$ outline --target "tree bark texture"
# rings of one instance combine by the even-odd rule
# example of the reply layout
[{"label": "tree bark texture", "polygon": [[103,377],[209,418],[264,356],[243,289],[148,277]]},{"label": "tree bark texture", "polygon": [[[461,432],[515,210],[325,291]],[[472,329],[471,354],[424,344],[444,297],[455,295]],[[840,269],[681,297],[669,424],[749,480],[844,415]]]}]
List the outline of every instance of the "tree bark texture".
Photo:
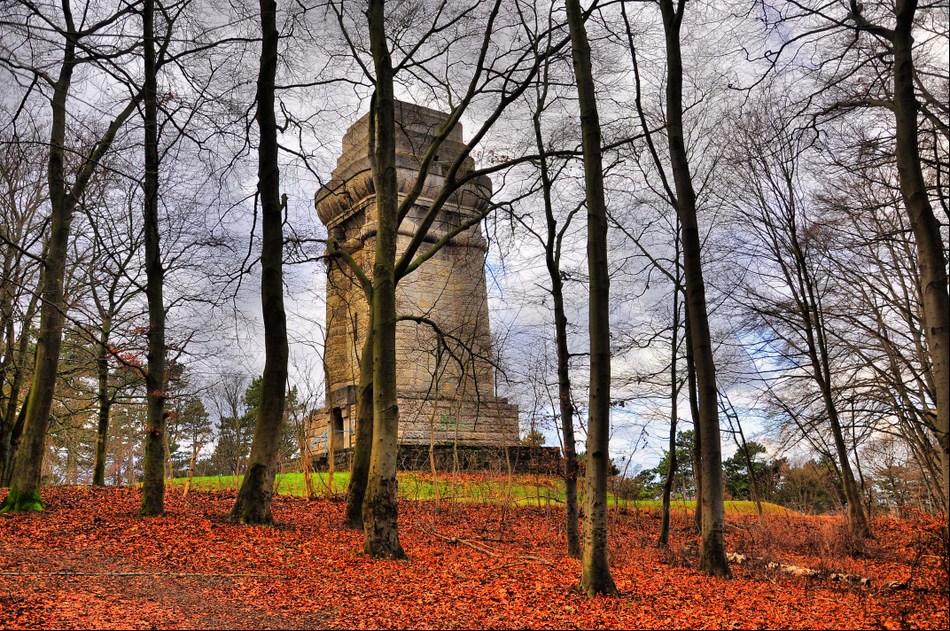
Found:
[{"label": "tree bark texture", "polygon": [[350,477],[347,489],[346,512],[346,524],[348,528],[360,530],[364,527],[362,513],[369,473],[373,440],[373,349],[372,320],[370,320],[361,356],[360,367],[360,381],[357,404],[356,440],[352,458]]},{"label": "tree bark texture", "polygon": [[690,411],[690,417],[694,428],[692,448],[694,484],[695,490],[694,525],[697,532],[702,532],[702,461],[702,439],[694,353],[693,355],[692,337],[689,324],[688,304],[684,304],[686,315],[684,331],[686,348],[687,380],[688,396]]},{"label": "tree bark texture", "polygon": [[[22,404],[18,408],[20,392],[24,385],[24,372],[23,367],[27,360],[27,354],[30,339],[30,335],[21,335],[15,351],[16,359],[11,362],[10,371],[14,374],[9,386],[7,403],[2,412],[3,416],[2,423],[4,428],[0,440],[0,486],[10,486],[15,452],[22,436],[29,393],[29,388]],[[34,292],[23,319],[23,331],[30,329],[38,307],[40,290]],[[40,288],[43,282],[41,277],[39,281]]]},{"label": "tree bark texture", "polygon": [[607,480],[609,472],[609,442],[611,366],[609,315],[609,274],[607,256],[607,228],[601,148],[601,137],[592,70],[590,48],[579,0],[566,0],[574,69],[580,109],[588,224],[587,248],[590,291],[589,305],[590,375],[584,534],[581,587],[588,595],[617,595],[617,590],[609,570],[608,559]]},{"label": "tree bark texture", "polygon": [[277,7],[276,0],[261,0],[262,48],[257,93],[257,120],[260,131],[258,185],[262,213],[261,294],[264,323],[265,361],[257,420],[246,474],[231,514],[234,519],[247,524],[267,524],[272,522],[271,506],[279,445],[284,416],[288,370],[288,347],[283,292],[282,268],[283,246],[283,207],[280,196],[276,115],[274,108],[279,36],[276,19]]},{"label": "tree bark texture", "polygon": [[154,31],[155,0],[145,0],[143,5],[144,75],[144,131],[145,175],[143,183],[146,290],[149,320],[146,375],[146,427],[141,509],[142,516],[160,515],[164,512],[165,472],[165,450],[164,435],[166,430],[165,403],[167,397],[165,378],[165,311],[163,301],[164,272],[159,241],[158,195],[159,173],[157,104],[157,64]]},{"label": "tree bark texture", "polygon": [[897,0],[896,5],[896,24],[892,36],[894,60],[894,110],[896,121],[896,156],[901,194],[916,241],[920,274],[919,282],[923,305],[923,319],[931,359],[936,398],[936,435],[942,451],[943,468],[944,510],[950,515],[950,295],[948,291],[947,262],[941,235],[941,227],[930,202],[922,173],[918,133],[918,105],[914,84],[915,71],[913,57],[913,24],[918,2],[914,0]]},{"label": "tree bark texture", "polygon": [[97,375],[97,388],[98,418],[93,473],[93,486],[105,486],[105,471],[109,422],[112,399],[109,392],[109,366],[108,361],[109,351],[108,347],[111,330],[111,323],[106,319],[102,324],[96,361]]},{"label": "tree bark texture", "polygon": [[549,172],[540,120],[544,105],[544,98],[540,97],[533,120],[536,144],[540,155],[540,171],[547,229],[545,249],[545,260],[550,280],[554,315],[559,406],[564,454],[565,508],[567,551],[570,558],[581,558],[577,485],[579,471],[574,430],[574,409],[571,397],[571,385],[569,369],[570,357],[567,333],[567,320],[564,303],[563,282],[559,265],[560,253],[560,240],[551,197],[552,184]]},{"label": "tree bark texture", "polygon": [[396,164],[393,77],[392,63],[386,38],[384,0],[370,0],[367,12],[372,56],[376,73],[374,108],[375,132],[374,181],[376,192],[377,229],[375,258],[373,270],[372,320],[373,352],[373,436],[369,480],[363,506],[364,538],[364,551],[371,556],[383,558],[406,558],[399,541],[397,521],[398,516],[396,467],[399,412],[396,395],[396,344],[395,256],[398,221],[398,196]]},{"label": "tree bark texture", "polygon": [[669,538],[671,499],[672,489],[678,464],[676,450],[676,436],[678,420],[678,409],[677,409],[679,389],[677,370],[678,336],[680,323],[679,318],[679,287],[674,287],[674,293],[670,364],[671,403],[669,449],[669,462],[663,487],[662,500],[661,529],[657,543],[659,547],[668,547]]},{"label": "tree bark texture", "polygon": [[64,295],[64,282],[70,227],[76,202],[65,180],[65,145],[67,114],[66,109],[67,99],[76,62],[75,51],[76,39],[69,2],[64,2],[63,6],[67,29],[62,62],[57,80],[53,86],[50,143],[47,175],[50,201],[50,229],[42,271],[40,325],[35,354],[33,383],[25,405],[25,417],[22,436],[15,455],[9,495],[0,507],[0,512],[43,510],[40,491],[43,456],[57,374],[65,312]]},{"label": "tree bark texture", "polygon": [[702,444],[702,501],[702,541],[700,557],[700,570],[714,576],[731,577],[726,557],[724,537],[724,509],[717,385],[709,328],[701,260],[701,249],[696,209],[696,197],[692,184],[684,138],[682,94],[683,68],[680,45],[680,27],[686,0],[682,0],[674,7],[673,0],[659,0],[665,31],[667,59],[667,131],[681,227],[687,307],[695,362]]}]

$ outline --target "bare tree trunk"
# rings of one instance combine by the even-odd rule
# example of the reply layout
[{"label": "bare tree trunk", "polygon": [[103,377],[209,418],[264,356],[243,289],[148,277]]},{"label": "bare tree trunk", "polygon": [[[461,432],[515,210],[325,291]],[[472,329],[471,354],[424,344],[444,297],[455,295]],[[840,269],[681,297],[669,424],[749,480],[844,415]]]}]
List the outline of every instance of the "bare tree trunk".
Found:
[{"label": "bare tree trunk", "polygon": [[[16,359],[12,364],[13,379],[10,384],[7,405],[3,411],[4,417],[2,421],[5,429],[0,446],[0,486],[10,486],[15,453],[22,434],[29,395],[29,388],[27,394],[18,412],[19,395],[24,383],[24,374],[23,365],[26,361],[30,336],[25,334],[20,336],[18,345],[16,349]],[[23,320],[23,331],[28,330],[31,326],[39,304],[39,298],[40,292],[36,290],[26,310]],[[39,284],[42,285],[42,277]]]},{"label": "bare tree trunk", "polygon": [[346,524],[348,528],[363,530],[363,507],[369,474],[373,437],[373,331],[372,314],[370,316],[360,362],[360,383],[357,404],[356,439],[354,450],[352,455],[350,479],[348,483],[346,506]]},{"label": "bare tree trunk", "polygon": [[574,410],[571,398],[571,386],[569,368],[570,356],[567,339],[567,319],[564,305],[563,282],[559,265],[560,253],[560,244],[551,195],[552,182],[549,173],[540,120],[547,88],[539,98],[533,119],[535,138],[540,156],[540,173],[547,228],[545,251],[545,261],[551,283],[554,315],[559,404],[564,455],[565,507],[567,546],[568,555],[572,558],[581,558],[577,491],[578,467],[574,429]]},{"label": "bare tree trunk", "polygon": [[388,558],[406,558],[399,541],[397,521],[398,516],[396,466],[399,413],[396,394],[396,359],[395,342],[396,332],[395,269],[396,235],[398,224],[398,193],[396,169],[393,70],[385,32],[384,0],[370,0],[368,12],[370,42],[376,75],[376,89],[372,117],[375,123],[374,181],[376,192],[377,229],[375,258],[373,272],[372,318],[373,322],[373,444],[367,490],[363,505],[364,549],[370,556]]},{"label": "bare tree trunk", "polygon": [[12,478],[14,462],[14,458],[23,432],[32,386],[32,382],[23,402],[18,412],[14,409],[16,416],[11,428],[9,439],[9,455],[4,467],[2,480],[0,480],[0,486],[10,486]]},{"label": "bare tree trunk", "polygon": [[798,303],[814,378],[820,389],[824,406],[832,432],[846,500],[849,526],[854,533],[862,537],[870,535],[869,524],[863,508],[861,497],[848,456],[848,451],[841,425],[840,416],[834,396],[827,336],[820,296],[816,290],[816,284],[809,269],[807,256],[799,239],[793,214],[789,219],[788,236],[794,267],[792,274],[799,287],[792,287],[792,294],[798,296]]},{"label": "bare tree trunk", "polygon": [[202,443],[198,443],[197,446],[194,442],[192,443],[191,456],[189,462],[189,468],[187,477],[182,496],[183,498],[187,496],[191,487],[193,481],[197,459],[199,453],[202,445]]},{"label": "bare tree trunk", "polygon": [[260,130],[258,184],[262,213],[261,295],[264,321],[265,359],[258,414],[247,471],[231,514],[232,518],[246,524],[264,524],[273,522],[270,507],[276,472],[276,462],[284,416],[288,371],[288,348],[283,293],[282,261],[283,255],[283,205],[281,201],[278,162],[277,126],[274,107],[279,37],[276,20],[277,0],[261,0],[262,49],[257,94],[257,122]]},{"label": "bare tree trunk", "polygon": [[164,512],[165,472],[165,435],[166,429],[165,402],[167,398],[165,376],[165,312],[163,300],[164,271],[159,243],[158,197],[159,173],[157,106],[157,64],[154,31],[155,0],[145,0],[143,7],[144,72],[144,127],[145,135],[144,220],[146,287],[149,317],[147,364],[145,379],[147,394],[146,405],[147,411],[141,511],[142,516],[160,515]]},{"label": "bare tree trunk", "polygon": [[590,597],[599,594],[616,595],[617,591],[608,566],[607,481],[609,471],[610,373],[609,284],[606,208],[604,195],[600,129],[591,64],[590,49],[579,0],[566,0],[567,14],[571,40],[574,71],[579,99],[588,219],[587,249],[590,289],[589,323],[590,345],[590,382],[584,534],[581,587]]},{"label": "bare tree trunk", "polygon": [[574,431],[574,409],[571,397],[571,385],[569,371],[570,354],[567,344],[567,320],[564,307],[563,286],[559,271],[550,275],[552,282],[552,294],[554,302],[555,329],[557,357],[558,390],[562,433],[564,449],[565,511],[568,555],[573,558],[580,558],[581,552],[579,529],[579,514],[577,490],[579,469]]},{"label": "bare tree trunk", "polygon": [[433,406],[433,412],[430,421],[429,461],[432,478],[435,512],[438,515],[441,511],[441,498],[439,488],[438,474],[435,456],[435,426],[434,426],[436,410],[436,406]]},{"label": "bare tree trunk", "polygon": [[896,25],[892,35],[894,62],[894,110],[896,121],[896,155],[901,193],[916,241],[920,274],[920,287],[923,305],[923,319],[931,358],[936,400],[936,433],[942,452],[943,468],[944,512],[950,515],[950,295],[948,291],[947,263],[940,226],[929,200],[922,172],[918,136],[918,104],[914,88],[913,26],[918,0],[899,0],[896,4]]},{"label": "bare tree trunk", "polygon": [[9,388],[9,399],[3,410],[2,429],[0,433],[0,486],[9,486],[8,476],[11,469],[16,445],[20,436],[14,436],[19,399],[19,395],[22,385],[22,375],[18,372],[14,376]]},{"label": "bare tree trunk", "polygon": [[[19,394],[22,383],[22,353],[18,353],[18,346],[16,342],[14,313],[15,287],[12,270],[14,269],[14,248],[9,248],[5,257],[0,285],[0,323],[3,329],[3,359],[0,363],[0,425],[0,478],[7,467],[7,463],[13,456],[11,446],[13,429],[19,401]],[[20,348],[28,337],[31,316],[27,314],[21,325]],[[6,228],[0,225],[0,236],[6,237]],[[36,303],[35,294],[32,303]]]},{"label": "bare tree trunk", "polygon": [[103,154],[110,148],[118,130],[135,109],[141,95],[134,97],[110,124],[89,155],[84,159],[69,189],[65,178],[66,105],[74,68],[78,62],[75,53],[78,36],[68,0],[62,3],[66,34],[62,61],[57,79],[53,85],[48,177],[50,208],[50,230],[44,250],[40,289],[41,302],[40,327],[35,354],[34,375],[25,409],[22,437],[16,453],[11,477],[10,492],[0,508],[0,512],[43,510],[40,487],[46,436],[56,381],[63,327],[65,318],[64,283],[70,226],[77,201],[83,194]]},{"label": "bare tree trunk", "polygon": [[301,459],[301,468],[304,481],[305,494],[307,499],[310,500],[315,498],[315,493],[312,476],[313,478],[312,462],[309,449],[309,445],[305,434],[304,439],[300,441]]},{"label": "bare tree trunk", "polygon": [[[75,203],[68,190],[65,178],[66,103],[75,64],[75,38],[67,35],[59,77],[53,87],[52,108],[52,123],[48,172],[48,184],[50,191],[51,221],[47,248],[42,271],[40,326],[35,355],[34,379],[30,394],[25,403],[25,417],[22,441],[16,450],[9,495],[0,507],[0,512],[42,510],[43,506],[40,493],[40,483],[46,436],[56,379],[64,318],[64,281],[69,234]],[[64,14],[70,24],[73,20],[68,5],[64,3]]]},{"label": "bare tree trunk", "polygon": [[692,344],[692,337],[689,325],[689,314],[688,303],[683,306],[686,313],[685,334],[687,369],[687,381],[690,416],[694,426],[692,449],[693,472],[695,492],[694,505],[694,525],[697,532],[702,532],[702,491],[703,487],[701,470],[702,460],[702,438],[696,377],[695,362]]},{"label": "bare tree trunk", "polygon": [[333,483],[336,463],[335,462],[336,451],[335,444],[335,434],[336,432],[335,425],[331,425],[329,431],[331,439],[328,444],[328,470],[326,490],[326,498],[332,498],[333,494]]},{"label": "bare tree trunk", "polygon": [[700,569],[710,575],[726,577],[732,576],[725,555],[722,475],[717,388],[708,319],[701,260],[701,250],[695,200],[684,139],[682,93],[683,69],[680,46],[680,27],[686,0],[681,0],[675,8],[672,0],[659,0],[665,29],[667,60],[667,129],[671,162],[677,196],[682,236],[687,309],[696,369],[702,442],[702,539]]},{"label": "bare tree trunk", "polygon": [[93,472],[93,486],[105,486],[104,476],[107,453],[107,447],[109,420],[112,401],[109,391],[109,383],[108,346],[111,329],[111,322],[103,321],[96,360],[97,370],[97,387],[98,417],[95,456]]},{"label": "bare tree trunk", "polygon": [[865,537],[870,535],[869,524],[864,510],[860,492],[850,463],[838,412],[831,391],[831,379],[827,362],[826,353],[823,353],[823,363],[824,374],[820,381],[820,385],[830,426],[832,430],[846,502],[849,526],[852,531],[859,536]]},{"label": "bare tree trunk", "polygon": [[750,493],[756,508],[757,516],[761,525],[765,526],[762,499],[755,473],[754,462],[746,441],[739,416],[728,397],[723,395],[723,411],[728,419],[734,419],[736,427],[732,428],[732,420],[730,420],[730,429],[737,447],[741,451],[749,477],[750,485]]},{"label": "bare tree trunk", "polygon": [[677,406],[680,387],[678,383],[677,362],[678,351],[679,316],[679,288],[675,286],[674,290],[672,331],[671,342],[670,367],[671,403],[669,449],[669,463],[663,487],[662,502],[661,529],[658,539],[657,545],[661,547],[667,547],[669,542],[670,510],[671,493],[678,464],[676,450],[676,436],[678,420],[678,411]]}]

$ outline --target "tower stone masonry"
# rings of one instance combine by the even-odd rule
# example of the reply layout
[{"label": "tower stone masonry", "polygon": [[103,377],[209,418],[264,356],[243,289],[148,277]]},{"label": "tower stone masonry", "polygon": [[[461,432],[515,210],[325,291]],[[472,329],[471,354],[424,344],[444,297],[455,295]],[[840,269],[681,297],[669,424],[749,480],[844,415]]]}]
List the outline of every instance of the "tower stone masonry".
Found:
[{"label": "tower stone masonry", "polygon": [[[397,324],[397,394],[400,413],[399,444],[406,445],[506,446],[519,444],[518,407],[497,396],[488,310],[484,262],[487,245],[477,222],[456,236],[416,270],[399,281],[396,294],[398,316],[421,316],[438,326],[404,319]],[[354,447],[360,358],[368,324],[369,306],[358,281],[342,259],[328,260],[325,364],[327,389],[326,404],[310,431],[318,449],[329,450],[332,436],[334,451]],[[370,277],[375,256],[377,219],[367,113],[348,129],[332,179],[315,194],[316,209],[331,238],[351,255]],[[436,110],[396,101],[397,146],[396,155],[400,202],[418,179],[420,163],[448,116]],[[398,229],[397,258],[404,252],[431,204],[442,190],[445,174],[464,149],[461,125],[456,125],[440,147],[418,198]],[[425,252],[447,232],[482,214],[491,197],[491,181],[482,175],[454,192],[438,215],[417,255]],[[462,172],[472,172],[475,161],[466,157]]]}]

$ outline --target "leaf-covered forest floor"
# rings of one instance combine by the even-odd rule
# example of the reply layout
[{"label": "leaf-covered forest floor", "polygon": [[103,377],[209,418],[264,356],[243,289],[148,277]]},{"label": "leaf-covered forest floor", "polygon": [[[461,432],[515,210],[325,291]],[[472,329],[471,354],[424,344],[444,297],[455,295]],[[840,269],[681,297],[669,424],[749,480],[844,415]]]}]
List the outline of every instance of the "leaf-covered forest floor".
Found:
[{"label": "leaf-covered forest floor", "polygon": [[[343,502],[279,496],[273,502],[276,527],[243,527],[226,522],[234,492],[168,492],[165,517],[138,518],[139,491],[133,488],[45,488],[46,513],[0,516],[0,627],[15,628],[802,628],[945,628],[949,616],[946,525],[924,515],[910,520],[881,518],[874,522],[875,537],[858,549],[835,518],[769,514],[764,529],[753,515],[728,516],[727,548],[751,558],[733,568],[734,580],[711,579],[694,571],[698,540],[690,528],[690,514],[674,512],[670,551],[654,548],[660,515],[654,510],[619,510],[611,513],[611,565],[621,597],[590,599],[575,592],[580,564],[564,555],[563,510],[493,504],[443,504],[437,516],[433,502],[401,502],[401,539],[410,561],[375,561],[362,554],[362,534],[343,529]],[[797,576],[768,565],[772,562],[815,569],[818,576]],[[830,578],[833,571],[870,578],[870,586]]]}]

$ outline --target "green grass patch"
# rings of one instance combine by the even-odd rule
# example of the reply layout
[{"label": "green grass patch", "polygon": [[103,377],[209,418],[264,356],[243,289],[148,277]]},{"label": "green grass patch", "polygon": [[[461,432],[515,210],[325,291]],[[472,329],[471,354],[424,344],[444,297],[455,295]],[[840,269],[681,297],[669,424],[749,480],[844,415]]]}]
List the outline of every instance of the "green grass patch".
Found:
[{"label": "green grass patch", "polygon": [[[422,472],[399,472],[399,497],[404,500],[444,500],[481,503],[504,503],[531,506],[563,506],[565,502],[564,481],[555,476],[516,475],[509,481],[508,476],[473,473],[461,473],[457,477],[449,473],[439,475],[435,482],[430,474]],[[191,489],[206,491],[237,490],[243,480],[240,476],[209,476],[193,478]],[[275,484],[277,493],[283,495],[306,496],[306,489],[303,473],[278,473]],[[613,494],[609,494],[609,505],[632,510],[661,510],[662,502],[658,500],[617,499]],[[725,501],[726,515],[754,515],[757,511],[752,501]],[[310,473],[313,488],[318,496],[327,494],[329,482],[328,472]],[[332,489],[334,494],[344,494],[349,480],[349,472],[334,472]],[[673,511],[695,511],[695,501],[675,499],[670,503]],[[768,514],[787,514],[789,509],[763,501],[763,513]],[[172,487],[183,488],[186,478],[177,478],[171,482]],[[578,491],[583,494],[582,482]]]},{"label": "green grass patch", "polygon": [[[204,491],[238,490],[243,480],[243,476],[196,476],[192,480],[190,489]],[[305,482],[302,473],[280,473],[276,475],[275,488],[277,493],[283,495],[306,496]],[[335,472],[333,478],[333,493],[344,493],[349,480],[349,472]],[[314,489],[319,494],[326,493],[329,481],[327,473],[313,473],[311,476]],[[176,478],[169,483],[173,488],[184,488],[187,478]]]},{"label": "green grass patch", "polygon": [[[728,500],[724,502],[725,515],[756,515],[756,504],[751,501],[735,500]],[[611,504],[631,509],[662,510],[662,500],[617,500],[611,496]],[[675,499],[671,501],[671,511],[687,511],[691,512],[695,510],[696,504],[694,500]],[[764,514],[784,514],[792,512],[782,506],[768,502],[762,502],[762,509]]]}]

